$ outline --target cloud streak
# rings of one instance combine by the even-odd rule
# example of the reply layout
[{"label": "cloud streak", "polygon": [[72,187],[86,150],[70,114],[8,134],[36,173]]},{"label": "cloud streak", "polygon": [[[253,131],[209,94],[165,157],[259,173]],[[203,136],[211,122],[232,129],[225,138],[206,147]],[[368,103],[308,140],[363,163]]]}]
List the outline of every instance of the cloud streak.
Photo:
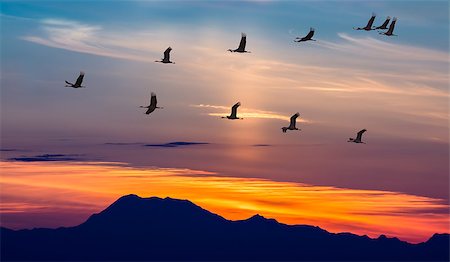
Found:
[{"label": "cloud streak", "polygon": [[[271,119],[276,119],[285,121],[289,121],[290,117],[289,115],[282,115],[278,113],[274,112],[255,109],[249,108],[239,108],[238,113],[239,116],[245,118]],[[192,107],[201,108],[208,108],[212,109],[229,110],[220,112],[212,112],[207,115],[214,116],[225,116],[230,114],[231,107],[217,105],[201,104],[191,105]],[[311,121],[304,119],[300,117],[296,121],[306,123],[311,123]]]}]

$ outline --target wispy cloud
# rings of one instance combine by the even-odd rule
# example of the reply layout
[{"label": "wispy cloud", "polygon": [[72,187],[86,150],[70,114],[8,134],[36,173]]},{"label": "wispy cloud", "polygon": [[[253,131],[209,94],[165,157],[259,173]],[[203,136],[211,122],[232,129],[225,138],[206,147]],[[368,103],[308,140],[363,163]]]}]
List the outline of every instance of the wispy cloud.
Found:
[{"label": "wispy cloud", "polygon": [[364,37],[357,37],[351,36],[345,33],[338,33],[338,37],[346,41],[340,42],[318,41],[318,45],[338,51],[358,55],[358,57],[363,56],[375,58],[383,54],[383,57],[390,57],[390,61],[398,60],[402,61],[407,60],[428,61],[448,63],[449,54],[444,52],[430,49],[401,44],[395,44],[391,42],[385,41],[368,36]]},{"label": "wispy cloud", "polygon": [[81,161],[80,155],[72,154],[66,155],[68,154],[42,154],[44,155],[29,156],[25,156],[10,158],[9,160],[13,161],[32,162],[53,161]]},{"label": "wispy cloud", "polygon": [[[284,115],[274,112],[255,109],[249,108],[239,108],[238,114],[240,117],[247,118],[273,119],[275,119],[286,121],[290,119],[291,115]],[[230,114],[231,107],[217,105],[201,104],[191,105],[192,107],[203,108],[207,108],[225,110],[221,112],[211,112],[207,115],[214,116],[225,116]],[[312,121],[301,118],[296,119],[299,122],[310,123]]]},{"label": "wispy cloud", "polygon": [[206,145],[210,143],[202,142],[168,142],[170,143],[156,144],[146,144],[143,146],[152,147],[159,147],[170,148],[187,146],[202,145]]},{"label": "wispy cloud", "polygon": [[[24,36],[23,39],[34,43],[56,48],[64,49],[77,52],[122,59],[141,61],[150,61],[151,59],[141,55],[138,55],[134,52],[137,47],[140,53],[147,51],[142,45],[136,44],[126,41],[126,36],[122,39],[104,30],[101,26],[82,23],[76,21],[61,19],[44,19],[40,21],[40,29],[43,34],[39,36],[33,35]],[[141,39],[138,35],[134,35],[133,39],[139,43]]]},{"label": "wispy cloud", "polygon": [[[0,162],[2,171],[0,184],[2,188],[0,195],[2,199],[1,209],[7,211],[2,216],[2,225],[19,227],[42,226],[36,223],[49,214],[67,214],[52,225],[53,227],[65,225],[65,221],[80,223],[91,213],[100,211],[113,201],[122,195],[132,193],[144,196],[168,196],[190,200],[229,219],[245,219],[257,213],[290,224],[304,224],[315,225],[334,232],[348,231],[375,237],[381,234],[396,236],[408,241],[419,242],[427,239],[435,232],[448,232],[448,207],[442,200],[389,191],[361,190],[322,186],[314,186],[300,183],[278,182],[264,179],[221,177],[216,173],[198,170],[165,168],[137,168],[117,163],[65,162]],[[33,218],[27,215],[33,212]]]}]

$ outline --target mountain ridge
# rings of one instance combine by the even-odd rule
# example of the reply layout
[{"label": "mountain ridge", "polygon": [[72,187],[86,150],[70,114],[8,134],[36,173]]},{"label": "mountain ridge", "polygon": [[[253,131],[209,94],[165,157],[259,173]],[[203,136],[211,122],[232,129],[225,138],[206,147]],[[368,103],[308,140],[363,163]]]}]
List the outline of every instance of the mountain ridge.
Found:
[{"label": "mountain ridge", "polygon": [[347,233],[331,233],[317,226],[301,225],[287,225],[270,218],[266,218],[258,214],[244,220],[231,221],[202,208],[188,200],[154,197],[144,198],[132,194],[121,197],[99,213],[91,215],[86,221],[75,227],[51,229],[12,230],[1,227],[1,260],[369,260],[405,260],[448,261],[448,252],[449,234],[435,234],[423,243],[413,244],[394,238],[389,238],[383,235],[375,238]]}]

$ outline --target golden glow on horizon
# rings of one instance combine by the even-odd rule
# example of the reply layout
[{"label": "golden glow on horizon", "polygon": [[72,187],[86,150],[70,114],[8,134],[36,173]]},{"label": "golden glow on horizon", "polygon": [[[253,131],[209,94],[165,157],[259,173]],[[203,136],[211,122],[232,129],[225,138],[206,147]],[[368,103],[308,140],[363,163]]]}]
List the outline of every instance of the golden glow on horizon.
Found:
[{"label": "golden glow on horizon", "polygon": [[448,207],[442,200],[394,192],[370,190],[349,189],[324,186],[314,186],[297,183],[272,181],[263,179],[222,177],[210,172],[186,169],[158,168],[137,168],[118,163],[85,162],[0,162],[1,171],[1,202],[0,209],[2,214],[10,213],[45,212],[52,210],[66,210],[71,216],[75,213],[98,212],[122,195],[133,193],[143,197],[155,196],[188,199],[206,209],[232,220],[245,219],[257,213],[269,218],[274,218],[281,222],[289,224],[306,224],[319,226],[331,232],[349,232],[376,237],[381,234],[398,237],[406,241],[415,242],[425,241],[434,233],[449,232],[449,222]]}]

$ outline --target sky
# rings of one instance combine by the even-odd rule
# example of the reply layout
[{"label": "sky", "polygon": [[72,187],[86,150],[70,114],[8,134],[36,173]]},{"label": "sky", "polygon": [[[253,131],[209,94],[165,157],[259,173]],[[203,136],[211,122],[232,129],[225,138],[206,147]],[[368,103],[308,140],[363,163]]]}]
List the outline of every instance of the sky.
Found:
[{"label": "sky", "polygon": [[[100,211],[122,194],[134,193],[143,196],[167,196],[188,199],[229,219],[244,219],[258,213],[291,224],[313,224],[334,232],[346,231],[374,236],[385,234],[413,242],[425,241],[435,232],[449,232],[449,24],[449,1],[91,1],[1,1],[1,10],[1,182],[1,225],[14,228],[73,226],[82,222],[91,214]],[[355,31],[353,27],[364,27],[373,12],[377,15],[374,25],[380,25],[387,16],[398,18],[393,37],[384,36],[375,31]],[[155,92],[162,108],[147,116],[139,106],[148,104],[151,92]],[[298,127],[302,130],[282,133],[280,128],[289,124],[289,116],[299,111]],[[74,82],[80,71],[85,72],[84,89],[65,88],[64,80]],[[230,107],[239,100],[242,105],[237,113],[245,119],[233,121],[221,118],[229,113]],[[241,32],[247,33],[247,53],[230,53],[225,50],[238,48]],[[171,59],[175,64],[154,63],[168,46],[172,46]],[[314,42],[294,43],[295,37],[307,35],[310,27],[315,28]],[[369,130],[362,136],[366,144],[346,143],[362,128]],[[108,176],[110,167],[124,176]],[[171,142],[192,142],[181,146]]]}]

